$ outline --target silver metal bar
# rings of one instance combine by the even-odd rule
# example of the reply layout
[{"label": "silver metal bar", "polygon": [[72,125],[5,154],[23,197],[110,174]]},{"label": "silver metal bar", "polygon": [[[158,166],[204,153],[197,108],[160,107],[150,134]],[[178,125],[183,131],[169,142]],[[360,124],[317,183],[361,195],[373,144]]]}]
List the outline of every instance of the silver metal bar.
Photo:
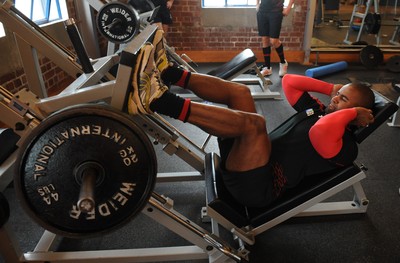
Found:
[{"label": "silver metal bar", "polygon": [[170,123],[164,119],[161,115],[157,114],[155,114],[159,120],[163,122],[163,124],[174,132],[180,135],[180,137],[184,139],[188,142],[195,148],[202,153],[205,154],[204,148],[203,147],[198,145],[193,142],[190,138],[180,131]]},{"label": "silver metal bar", "polygon": [[303,45],[303,49],[305,53],[304,58],[304,62],[305,64],[309,63],[310,55],[310,50],[313,31],[314,27],[315,13],[317,2],[318,1],[312,0],[307,0],[307,10],[305,10],[306,14],[306,22],[303,40],[304,40]]},{"label": "silver metal bar", "polygon": [[203,250],[196,246],[178,246],[174,247],[164,247],[148,248],[126,249],[105,250],[91,251],[56,252],[43,252],[39,253],[35,252],[29,252],[25,253],[23,262],[62,262],[85,263],[103,263],[116,262],[120,263],[143,262],[156,262],[169,261],[186,260],[207,259],[208,257]]},{"label": "silver metal bar", "polygon": [[[97,11],[99,11],[102,7],[105,4],[102,1],[98,0],[85,0]],[[82,0],[78,1],[79,2]]]},{"label": "silver metal bar", "polygon": [[7,159],[0,164],[0,191],[2,191],[12,182],[15,172],[15,161],[18,155],[18,150],[17,150],[11,154]]},{"label": "silver metal bar", "polygon": [[[388,124],[390,127],[400,127],[400,119],[398,115],[400,112],[400,108],[392,117],[391,123],[390,121]],[[400,96],[397,101],[397,105],[399,105],[400,107]]]},{"label": "silver metal bar", "polygon": [[43,78],[43,75],[41,71],[41,67],[39,63],[38,55],[36,49],[33,49],[32,46],[23,39],[17,34],[14,34],[23,66],[24,70],[27,72],[26,75],[28,85],[32,90],[36,94],[41,98],[49,97],[48,96],[46,88]]},{"label": "silver metal bar", "polygon": [[[171,208],[166,208],[157,200],[160,196],[156,198],[152,196],[149,200],[148,205],[144,208],[142,212],[161,224],[178,234],[192,243],[204,249],[205,253],[215,253],[218,251],[223,254],[226,259],[231,259],[240,262],[241,258],[235,250],[228,245],[223,243],[218,237],[208,233],[208,232],[195,224]],[[212,248],[216,249],[214,252]],[[153,195],[157,195],[155,192]]]},{"label": "silver metal bar", "polygon": [[[94,58],[99,58],[100,56],[99,40],[97,32],[96,25],[94,21],[93,11],[88,1],[79,0],[81,1],[74,1],[76,16],[75,18],[80,21],[84,21],[84,23],[80,23],[77,25],[79,29],[84,44],[85,44],[89,57]],[[93,7],[97,7],[95,2],[99,2],[97,4],[102,5],[101,1],[93,1]]]},{"label": "silver metal bar", "polygon": [[61,93],[55,96],[43,99],[37,103],[37,107],[45,113],[50,114],[60,109],[73,105],[108,99],[112,96],[113,88],[116,81],[109,81],[111,82],[102,83],[93,86],[82,88],[76,91],[69,94],[65,93]]},{"label": "silver metal bar", "polygon": [[188,164],[201,173],[204,169],[204,153],[199,154],[193,151],[178,141],[179,137],[175,134],[167,129],[163,128],[159,125],[153,120],[152,116],[147,116],[139,114],[140,115],[134,115],[135,120],[149,136],[153,137],[156,140],[155,143],[160,143],[165,145],[163,149],[167,154],[172,155],[176,155]]},{"label": "silver metal bar", "polygon": [[45,230],[36,246],[35,247],[33,251],[36,252],[44,252],[53,251],[53,250],[55,247],[57,239],[57,235],[53,233],[46,230]]},{"label": "silver metal bar", "polygon": [[[317,211],[321,206],[321,205],[317,205],[316,208],[310,208],[321,202],[327,198],[332,196],[337,193],[351,186],[355,183],[358,182],[366,177],[365,173],[361,170],[359,173],[330,189],[309,200],[294,208],[286,212],[266,223],[258,227],[253,229],[255,235],[259,234],[284,221],[291,217],[296,216],[302,216],[307,214],[306,210],[309,209],[311,215],[316,214],[321,215],[325,214],[324,211],[318,212]],[[364,208],[359,210],[350,211],[353,212],[359,211],[361,213],[365,212]],[[346,213],[347,209],[343,208],[344,213]],[[324,204],[322,204],[322,208],[323,209]],[[330,215],[329,211],[327,214]]]}]

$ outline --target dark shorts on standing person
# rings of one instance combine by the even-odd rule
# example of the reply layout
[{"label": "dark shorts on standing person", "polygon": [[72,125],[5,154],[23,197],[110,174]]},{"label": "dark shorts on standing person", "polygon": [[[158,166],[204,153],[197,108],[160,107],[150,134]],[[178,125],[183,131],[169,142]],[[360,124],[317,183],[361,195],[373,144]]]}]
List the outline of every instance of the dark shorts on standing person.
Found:
[{"label": "dark shorts on standing person", "polygon": [[283,20],[283,16],[282,12],[266,12],[258,11],[257,14],[257,20],[259,36],[264,36],[278,39],[280,34],[282,21]]},{"label": "dark shorts on standing person", "polygon": [[[159,6],[159,7],[157,14],[153,21],[155,23],[161,23],[167,25],[169,25],[173,23],[172,15],[171,14],[170,9],[168,9],[166,5],[166,1],[153,1],[153,2],[156,7]],[[159,2],[159,5],[158,4]]]}]

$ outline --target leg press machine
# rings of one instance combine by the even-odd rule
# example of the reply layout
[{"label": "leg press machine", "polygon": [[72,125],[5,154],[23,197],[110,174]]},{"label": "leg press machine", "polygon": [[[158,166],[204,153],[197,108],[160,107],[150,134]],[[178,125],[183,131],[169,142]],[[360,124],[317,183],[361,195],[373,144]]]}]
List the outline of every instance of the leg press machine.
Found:
[{"label": "leg press machine", "polygon": [[[197,171],[193,174],[165,176],[157,173],[157,182],[164,182],[191,180],[206,180],[206,189],[207,207],[205,212],[212,220],[212,232],[207,231],[174,209],[172,200],[153,191],[141,212],[190,242],[192,246],[113,250],[58,252],[54,248],[58,235],[46,230],[34,250],[30,252],[22,252],[8,222],[9,208],[6,200],[0,194],[0,250],[7,262],[117,262],[126,262],[207,259],[211,262],[239,262],[248,260],[248,252],[241,241],[238,248],[234,248],[219,237],[218,224],[231,231],[233,234],[246,244],[253,245],[255,236],[293,216],[302,214],[313,215],[348,213],[365,213],[368,203],[360,183],[365,176],[363,170],[355,164],[328,175],[321,176],[320,180],[308,180],[278,203],[265,209],[252,209],[237,205],[229,195],[221,182],[218,168],[219,158],[216,153],[206,153],[203,146],[192,145],[188,147],[181,142],[182,138],[179,133],[157,116],[146,116],[138,115],[131,117],[155,142],[162,144],[166,152],[171,155],[175,154],[190,165]],[[11,12],[7,2],[0,8],[0,19],[3,23],[16,25],[12,29],[15,33],[21,54],[27,54],[28,60],[24,65],[28,75],[32,75],[28,82],[31,90],[25,89],[13,94],[2,88],[0,94],[0,120],[12,128],[1,130],[0,137],[2,144],[0,159],[0,186],[2,191],[12,181],[21,142],[42,122],[53,113],[70,106],[103,101],[115,109],[124,111],[137,52],[144,43],[152,39],[157,27],[148,26],[125,47],[119,55],[114,54],[92,61],[93,72],[85,73],[78,62],[47,37],[32,29]],[[36,50],[48,57],[72,76],[77,76],[75,81],[59,94],[51,97],[47,97],[38,67]],[[210,74],[228,79],[234,79],[241,73],[255,65],[254,54],[246,50],[231,61]],[[355,134],[360,142],[394,113],[398,109],[397,105],[380,96],[376,96],[381,100],[376,105],[376,122],[369,127],[358,130]],[[356,193],[354,200],[340,204],[324,204],[319,202],[352,185]],[[116,63],[120,63],[115,79],[108,72]]]}]

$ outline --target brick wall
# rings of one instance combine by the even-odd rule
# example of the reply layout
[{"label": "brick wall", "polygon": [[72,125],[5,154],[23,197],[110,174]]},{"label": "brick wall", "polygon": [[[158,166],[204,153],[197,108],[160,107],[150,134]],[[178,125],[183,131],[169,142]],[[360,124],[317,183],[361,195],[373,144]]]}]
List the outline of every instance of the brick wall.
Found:
[{"label": "brick wall", "polygon": [[[174,23],[170,28],[168,39],[170,45],[176,48],[177,52],[191,51],[196,53],[200,53],[203,60],[199,59],[194,61],[203,62],[209,59],[219,62],[212,53],[216,52],[221,61],[226,61],[231,55],[248,47],[256,51],[261,49],[261,40],[258,34],[257,27],[216,27],[204,26],[202,20],[202,14],[201,1],[197,0],[179,0],[175,2],[171,11],[174,19]],[[307,0],[297,0],[296,5],[300,7],[302,11],[298,12],[292,9],[292,16],[291,24],[283,26],[281,32],[281,39],[284,44],[285,50],[301,51],[303,43],[303,37],[306,19]],[[56,89],[62,83],[69,83],[72,81],[71,77],[61,70],[53,63],[46,58],[42,57],[40,63],[43,73],[46,89],[51,90]],[[27,85],[25,71],[21,68],[0,77],[0,85],[4,86],[13,93]],[[67,0],[68,13],[70,17],[76,17],[75,13],[74,0]],[[102,54],[105,54],[105,49],[106,45],[105,41],[101,41],[101,46]],[[221,56],[222,51],[228,51],[229,56]],[[276,56],[273,52],[272,59]],[[99,40],[105,40],[100,37]]]},{"label": "brick wall", "polygon": [[[179,51],[190,51],[219,50],[223,51],[234,50],[236,51],[248,47],[256,49],[261,47],[261,40],[258,34],[257,27],[204,27],[202,20],[202,14],[201,1],[197,0],[177,0],[174,4],[171,10],[174,23],[170,27],[168,35],[168,40],[170,45],[175,47]],[[292,14],[293,18],[291,24],[282,27],[281,34],[281,40],[284,42],[285,50],[294,50],[298,51],[302,49],[304,32],[306,20],[307,0],[299,0],[295,2],[300,9],[299,13],[292,9]]]},{"label": "brick wall", "polygon": [[[43,74],[43,78],[46,89],[49,93],[55,93],[61,88],[60,85],[66,86],[73,81],[73,78],[71,77],[62,70],[47,58],[43,57],[38,60]],[[19,90],[27,87],[27,80],[26,75],[22,67],[21,68],[0,77],[0,85],[4,87],[11,92],[15,93]]]}]

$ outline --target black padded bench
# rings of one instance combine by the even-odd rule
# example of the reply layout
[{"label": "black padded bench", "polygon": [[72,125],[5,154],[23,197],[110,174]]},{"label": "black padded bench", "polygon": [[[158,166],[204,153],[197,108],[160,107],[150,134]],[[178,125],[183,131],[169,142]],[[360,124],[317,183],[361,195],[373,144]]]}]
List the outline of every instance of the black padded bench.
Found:
[{"label": "black padded bench", "polygon": [[[222,79],[240,83],[247,85],[254,85],[260,87],[260,91],[255,90],[251,90],[251,93],[254,99],[281,99],[281,96],[279,92],[272,92],[268,86],[272,84],[269,78],[265,78],[261,73],[256,64],[257,58],[251,49],[247,48],[238,54],[229,61],[222,65],[208,72],[207,74],[213,76],[218,77]],[[254,69],[258,77],[248,77],[240,76],[250,69]],[[200,99],[192,93],[188,93],[186,94],[180,94],[181,97],[191,98],[189,99],[195,100]],[[178,55],[177,62],[186,63],[181,60]],[[194,69],[191,70],[195,71]]]},{"label": "black padded bench", "polygon": [[251,49],[245,49],[231,60],[215,69],[211,70],[206,74],[214,76],[227,80],[231,80],[248,70],[253,68],[257,60],[256,56]]},{"label": "black padded bench", "polygon": [[[366,212],[368,203],[359,181],[366,177],[364,171],[356,164],[343,168],[338,169],[329,173],[313,176],[307,176],[296,188],[288,190],[283,197],[268,207],[262,208],[254,208],[246,207],[238,203],[230,194],[223,184],[220,168],[220,157],[215,153],[207,153],[205,161],[205,177],[207,197],[207,215],[221,225],[228,229],[248,244],[254,244],[254,236],[288,219],[301,213],[308,215],[343,214],[346,213],[362,213]],[[398,106],[376,92],[376,100],[374,110],[375,122],[368,127],[363,127],[354,131],[354,135],[359,144],[366,138],[378,127],[383,123],[398,110]],[[318,210],[314,207],[322,208],[326,203],[320,203],[325,199],[349,187],[352,186],[357,196],[352,200],[348,202],[340,202],[346,204],[338,211],[329,211],[325,208]]]},{"label": "black padded bench", "polygon": [[[229,61],[215,69],[211,70],[206,74],[214,76],[224,79],[250,85],[256,85],[261,87],[262,92],[252,92],[253,97],[256,99],[264,99],[268,98],[281,99],[279,92],[271,92],[268,86],[272,84],[269,78],[265,78],[261,73],[256,64],[257,58],[251,49],[247,48],[233,58]],[[239,76],[243,74],[250,69],[254,69],[258,77],[259,78],[244,78],[246,77],[239,78]]]}]

